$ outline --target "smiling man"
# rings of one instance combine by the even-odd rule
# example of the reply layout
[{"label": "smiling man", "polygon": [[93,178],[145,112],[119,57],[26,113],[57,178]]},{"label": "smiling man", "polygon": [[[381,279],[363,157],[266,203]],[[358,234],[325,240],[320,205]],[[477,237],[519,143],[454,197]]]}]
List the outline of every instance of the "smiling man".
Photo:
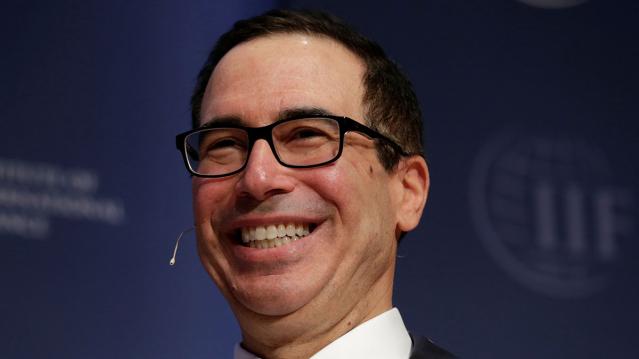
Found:
[{"label": "smiling man", "polygon": [[194,216],[200,257],[204,267],[229,303],[242,330],[242,340],[235,350],[235,358],[446,358],[453,357],[422,337],[409,334],[392,299],[397,246],[401,236],[417,226],[428,194],[429,176],[421,145],[421,113],[410,83],[386,57],[381,48],[331,16],[320,13],[278,10],[238,23],[219,40],[200,73],[192,100],[193,130],[177,136],[177,144],[193,177]]}]

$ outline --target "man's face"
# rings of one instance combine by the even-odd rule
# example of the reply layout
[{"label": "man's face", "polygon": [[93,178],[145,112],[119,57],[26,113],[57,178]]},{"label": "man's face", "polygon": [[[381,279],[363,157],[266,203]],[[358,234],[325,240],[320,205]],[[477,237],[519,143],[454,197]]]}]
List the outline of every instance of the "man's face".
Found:
[{"label": "man's face", "polygon": [[[297,312],[321,318],[328,309],[336,316],[345,313],[377,293],[392,290],[398,201],[393,194],[394,174],[385,172],[379,161],[372,141],[357,133],[347,133],[342,157],[330,165],[305,169],[285,168],[277,162],[265,140],[255,142],[244,172],[219,179],[193,178],[194,210],[200,256],[204,266],[229,302],[240,320],[247,315],[281,316]],[[346,116],[360,121],[364,119],[362,75],[365,67],[358,58],[339,44],[329,39],[299,34],[287,34],[259,38],[239,45],[231,50],[218,64],[209,82],[202,104],[201,123],[232,117],[251,127],[265,126],[279,119],[283,112],[319,108],[335,115]],[[269,226],[291,226],[308,226],[310,234],[275,248],[253,248],[241,243],[241,229],[269,230]]]}]

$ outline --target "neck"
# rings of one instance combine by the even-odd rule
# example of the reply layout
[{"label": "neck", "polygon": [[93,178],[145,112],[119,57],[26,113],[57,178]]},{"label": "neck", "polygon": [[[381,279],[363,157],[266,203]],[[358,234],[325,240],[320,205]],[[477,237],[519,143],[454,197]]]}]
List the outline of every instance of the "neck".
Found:
[{"label": "neck", "polygon": [[265,359],[293,358],[308,358],[341,336],[362,323],[392,308],[392,296],[393,270],[391,269],[379,278],[365,296],[345,309],[338,299],[328,301],[319,306],[311,303],[288,315],[275,317],[254,314],[249,316],[238,317],[242,331],[243,339],[242,346],[246,349]]}]

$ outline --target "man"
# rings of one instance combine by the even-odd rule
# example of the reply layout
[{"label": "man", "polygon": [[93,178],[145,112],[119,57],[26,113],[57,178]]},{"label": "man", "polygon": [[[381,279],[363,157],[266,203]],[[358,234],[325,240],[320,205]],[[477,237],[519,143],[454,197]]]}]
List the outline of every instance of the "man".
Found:
[{"label": "man", "polygon": [[426,200],[429,184],[428,168],[422,155],[420,109],[410,84],[380,48],[331,16],[319,13],[292,11],[273,11],[238,23],[219,40],[200,73],[192,101],[193,130],[177,136],[177,144],[193,177],[194,216],[200,258],[205,268],[231,306],[242,330],[242,343],[236,347],[235,358],[448,358],[452,356],[421,337],[410,336],[392,302],[393,280],[397,247],[400,237],[417,226]]}]

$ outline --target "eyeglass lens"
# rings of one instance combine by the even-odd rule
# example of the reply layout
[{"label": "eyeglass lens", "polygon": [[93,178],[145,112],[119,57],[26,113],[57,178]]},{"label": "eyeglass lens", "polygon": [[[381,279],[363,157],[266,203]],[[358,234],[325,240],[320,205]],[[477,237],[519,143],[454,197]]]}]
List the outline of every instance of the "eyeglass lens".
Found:
[{"label": "eyeglass lens", "polygon": [[[340,133],[339,124],[336,120],[328,118],[303,118],[283,122],[273,127],[271,133],[272,143],[277,157],[283,164],[293,166],[310,166],[317,165],[331,161],[338,155],[340,144]],[[223,175],[237,171],[244,166],[249,154],[249,135],[246,130],[237,128],[210,128],[193,133],[186,137],[186,148],[190,167],[197,173],[205,175]]]}]

